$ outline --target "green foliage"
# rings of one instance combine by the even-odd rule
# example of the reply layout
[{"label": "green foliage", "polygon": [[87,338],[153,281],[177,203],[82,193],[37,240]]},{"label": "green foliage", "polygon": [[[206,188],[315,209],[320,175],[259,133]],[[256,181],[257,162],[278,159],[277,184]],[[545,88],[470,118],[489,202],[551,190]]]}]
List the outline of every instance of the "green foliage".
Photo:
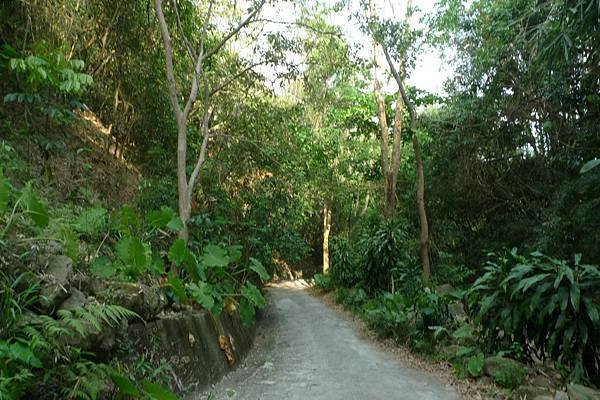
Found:
[{"label": "green foliage", "polygon": [[490,348],[499,348],[513,342],[519,343],[527,355],[534,353],[541,358],[549,357],[571,368],[571,380],[596,380],[599,374],[598,341],[600,325],[599,308],[595,301],[595,290],[600,284],[600,270],[596,266],[581,264],[580,257],[576,257],[573,264],[536,253],[526,256],[520,255],[514,250],[504,255],[495,257],[487,263],[485,274],[476,281],[470,292],[470,302],[476,313],[476,321],[481,325],[484,337]]},{"label": "green foliage", "polygon": [[181,220],[177,214],[170,208],[163,205],[160,210],[151,211],[146,214],[146,219],[150,227],[157,229],[162,229],[166,228],[174,232],[179,232],[183,227]]},{"label": "green foliage", "polygon": [[399,293],[393,294],[385,292],[368,302],[363,306],[364,314],[364,319],[370,329],[373,329],[380,337],[393,337],[394,339],[403,341],[407,339],[411,331],[410,323],[406,314],[405,301]]},{"label": "green foliage", "polygon": [[230,260],[227,250],[217,245],[212,244],[208,244],[204,249],[203,255],[201,257],[201,261],[204,266],[209,267],[224,267],[229,264]]},{"label": "green foliage", "polygon": [[346,291],[342,291],[338,299],[346,308],[354,312],[359,311],[368,298],[367,293],[361,288],[352,288]]},{"label": "green foliage", "polygon": [[40,315],[31,312],[32,306],[40,301],[36,285],[22,285],[27,282],[27,275],[23,274],[13,279],[1,273],[0,278],[0,327],[0,398],[18,399],[31,395],[34,388],[34,383],[43,381],[51,391],[58,390],[56,396],[76,397],[86,399],[96,399],[108,380],[110,367],[93,361],[88,353],[83,352],[76,344],[89,335],[98,333],[103,326],[115,326],[128,319],[138,317],[135,313],[118,306],[108,305],[88,305],[70,310],[59,310],[56,319],[50,316]]},{"label": "green foliage", "polygon": [[391,279],[393,271],[397,269],[400,265],[404,256],[407,245],[407,237],[406,228],[401,225],[396,221],[390,221],[382,224],[376,228],[374,232],[367,233],[362,237],[360,245],[361,249],[365,252],[365,263],[363,275],[363,285],[369,292],[373,293],[379,290],[387,290],[391,289]]},{"label": "green foliage", "polygon": [[177,400],[178,398],[176,395],[157,384],[148,381],[144,381],[143,384],[144,389],[149,398],[153,400]]},{"label": "green foliage", "polygon": [[32,104],[39,108],[43,113],[56,120],[61,121],[67,120],[73,115],[71,110],[74,105],[78,106],[75,96],[80,95],[92,84],[93,80],[91,76],[82,72],[85,64],[82,60],[74,59],[69,60],[62,49],[51,49],[44,43],[37,43],[32,53],[28,55],[23,54],[6,44],[0,51],[0,63],[5,63],[4,68],[10,71],[10,75],[14,80],[19,91],[10,93],[4,96],[4,103],[16,102]]},{"label": "green foliage", "polygon": [[[196,300],[201,306],[210,311],[218,314],[220,311],[220,307],[222,299],[213,286],[204,282],[198,282],[198,284],[192,283],[187,284],[187,290],[192,298]],[[215,309],[215,304],[217,306]]]},{"label": "green foliage", "polygon": [[477,347],[467,347],[463,346],[458,348],[456,354],[451,357],[452,364],[458,377],[463,378],[469,377],[476,378],[482,375],[485,364],[485,354]]},{"label": "green foliage", "polygon": [[466,368],[470,376],[475,377],[480,376],[483,371],[483,368],[485,363],[485,359],[484,354],[480,352],[475,356],[470,357],[467,362]]},{"label": "green foliage", "polygon": [[525,377],[527,372],[525,368],[516,366],[514,367],[510,367],[499,372],[492,377],[497,384],[503,388],[514,389],[523,383]]},{"label": "green foliage", "polygon": [[249,261],[250,261],[249,265],[249,269],[254,272],[259,276],[261,280],[266,282],[267,281],[271,278],[270,274],[268,273],[262,263],[258,260],[252,257],[251,257]]},{"label": "green foliage", "polygon": [[331,252],[331,275],[334,282],[338,285],[346,287],[351,287],[360,282],[362,278],[361,273],[359,256],[355,250],[355,247],[348,238],[336,235],[331,238],[330,246]]},{"label": "green foliage", "polygon": [[326,292],[331,292],[334,288],[334,286],[331,275],[317,274],[316,273],[313,277],[316,286],[322,290]]},{"label": "green foliage", "polygon": [[22,192],[20,203],[23,209],[24,213],[28,215],[36,225],[40,228],[44,228],[48,225],[49,221],[49,216],[47,211],[43,204],[40,202],[33,192],[31,185],[28,185]]},{"label": "green foliage", "polygon": [[[177,239],[170,248],[168,254],[169,260],[180,267],[185,266],[186,276],[183,280],[174,274],[169,274],[169,286],[176,301],[182,303],[191,298],[198,304],[212,313],[218,315],[223,310],[226,300],[232,302],[234,297],[239,297],[238,305],[242,321],[247,325],[251,325],[254,321],[257,308],[262,308],[266,307],[266,301],[258,287],[251,282],[250,278],[256,278],[260,281],[270,280],[270,276],[260,261],[251,257],[248,262],[242,262],[242,250],[240,246],[234,245],[228,247],[211,243],[205,245],[198,262],[187,244],[181,239]],[[242,272],[244,276],[239,276]]]},{"label": "green foliage", "polygon": [[98,236],[106,228],[106,220],[107,210],[102,207],[97,206],[85,209],[84,209],[79,216],[73,223],[74,229],[78,232],[93,237]]},{"label": "green foliage", "polygon": [[428,288],[424,288],[413,301],[413,306],[418,318],[417,327],[423,332],[431,331],[432,327],[443,326],[450,326],[452,323],[451,317],[448,310],[448,300],[439,294]]}]

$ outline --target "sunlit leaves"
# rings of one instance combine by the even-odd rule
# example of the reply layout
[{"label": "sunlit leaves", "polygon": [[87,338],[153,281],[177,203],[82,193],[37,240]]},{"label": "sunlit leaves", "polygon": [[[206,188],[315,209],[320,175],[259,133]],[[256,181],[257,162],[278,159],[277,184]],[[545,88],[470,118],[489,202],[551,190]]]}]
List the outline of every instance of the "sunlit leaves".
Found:
[{"label": "sunlit leaves", "polygon": [[215,305],[215,291],[212,285],[204,282],[198,282],[197,284],[193,283],[189,283],[187,287],[191,297],[192,297],[201,305],[208,310],[212,310]]},{"label": "sunlit leaves", "polygon": [[183,224],[181,220],[177,214],[170,207],[163,206],[160,210],[149,212],[146,217],[148,224],[152,227],[158,229],[162,229],[167,228],[174,232],[178,232],[183,229]]},{"label": "sunlit leaves", "polygon": [[204,249],[201,259],[202,264],[207,267],[225,267],[229,264],[230,260],[227,250],[217,245],[212,244],[208,244]]},{"label": "sunlit leaves", "polygon": [[112,277],[117,274],[117,270],[112,263],[108,257],[103,256],[95,259],[91,265],[90,270],[93,274],[101,278],[107,278]]},{"label": "sunlit leaves", "polygon": [[263,281],[268,281],[270,278],[270,276],[261,262],[256,259],[251,257],[249,267],[252,271],[256,272]]},{"label": "sunlit leaves", "polygon": [[107,210],[102,207],[90,207],[92,208],[85,209],[75,221],[74,226],[77,231],[89,235],[97,235],[104,228],[106,224],[106,220]]},{"label": "sunlit leaves", "polygon": [[254,305],[259,308],[264,308],[266,305],[266,301],[259,289],[256,286],[249,282],[246,282],[245,286],[241,289],[242,294]]},{"label": "sunlit leaves", "polygon": [[180,238],[174,242],[170,248],[168,253],[169,261],[176,263],[177,265],[181,265],[185,261],[188,256],[188,251],[186,242]]},{"label": "sunlit leaves", "polygon": [[120,260],[127,266],[131,267],[134,272],[143,271],[148,262],[148,250],[145,244],[140,239],[130,236],[126,236],[117,243],[115,250]]},{"label": "sunlit leaves", "polygon": [[21,203],[23,210],[39,228],[44,228],[48,226],[49,220],[49,216],[47,211],[45,207],[38,199],[34,194],[31,186],[27,186],[23,191],[22,196]]}]

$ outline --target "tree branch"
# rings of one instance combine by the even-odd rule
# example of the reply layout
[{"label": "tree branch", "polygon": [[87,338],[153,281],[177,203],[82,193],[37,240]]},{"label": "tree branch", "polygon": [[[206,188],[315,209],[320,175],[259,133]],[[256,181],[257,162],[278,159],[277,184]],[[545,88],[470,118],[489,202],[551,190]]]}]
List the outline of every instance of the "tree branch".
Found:
[{"label": "tree branch", "polygon": [[184,42],[187,51],[191,61],[193,63],[196,58],[196,56],[190,43],[183,29],[183,26],[181,22],[179,11],[178,12],[177,0],[171,0],[172,5],[175,11],[177,24],[179,30]]},{"label": "tree branch", "polygon": [[398,85],[400,93],[404,102],[408,109],[410,117],[410,129],[414,130],[416,126],[416,112],[414,106],[410,100],[407,95],[401,78],[385,45],[384,46],[381,42],[380,45],[383,50],[386,59],[392,73]]},{"label": "tree branch", "polygon": [[226,44],[229,39],[235,35],[244,27],[249,24],[252,20],[259,12],[262,8],[266,1],[267,0],[262,0],[259,4],[254,11],[253,11],[234,29],[228,34],[214,47],[204,54],[203,59],[206,60],[217,52]]},{"label": "tree branch", "polygon": [[167,76],[167,84],[169,93],[169,97],[177,120],[181,119],[181,113],[182,113],[178,99],[177,86],[174,71],[172,40],[168,28],[162,8],[162,0],[155,0],[155,6],[162,38],[164,43],[165,49],[166,70]]},{"label": "tree branch", "polygon": [[296,21],[292,22],[288,21],[279,21],[265,18],[261,18],[256,20],[256,22],[264,22],[285,25],[294,25],[305,28],[319,34],[330,35],[335,36],[342,37],[341,33],[333,30],[327,31],[321,30],[308,24]]},{"label": "tree branch", "polygon": [[206,158],[206,153],[209,139],[210,135],[210,131],[208,127],[209,122],[211,113],[206,110],[202,122],[203,140],[198,158],[195,166],[189,179],[188,186],[188,191],[192,192],[197,178],[199,174],[201,168]]},{"label": "tree branch", "polygon": [[264,60],[263,61],[255,63],[249,66],[238,73],[232,76],[221,84],[212,89],[209,93],[209,97],[213,96],[214,95],[242,76],[247,72],[251,70],[256,66],[266,64],[267,62],[268,61]]}]

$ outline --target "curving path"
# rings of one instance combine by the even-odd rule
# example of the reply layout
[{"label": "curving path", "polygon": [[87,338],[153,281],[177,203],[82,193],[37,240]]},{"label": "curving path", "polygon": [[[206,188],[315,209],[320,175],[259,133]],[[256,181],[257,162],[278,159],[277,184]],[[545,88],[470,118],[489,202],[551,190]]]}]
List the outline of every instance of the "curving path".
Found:
[{"label": "curving path", "polygon": [[381,351],[357,334],[351,323],[299,287],[272,287],[267,290],[270,305],[259,326],[255,345],[242,365],[205,393],[195,395],[191,399],[204,400],[237,399],[254,400],[387,400],[397,399],[408,400],[447,400],[460,399],[456,391],[427,372],[414,370],[404,366],[389,355]]}]

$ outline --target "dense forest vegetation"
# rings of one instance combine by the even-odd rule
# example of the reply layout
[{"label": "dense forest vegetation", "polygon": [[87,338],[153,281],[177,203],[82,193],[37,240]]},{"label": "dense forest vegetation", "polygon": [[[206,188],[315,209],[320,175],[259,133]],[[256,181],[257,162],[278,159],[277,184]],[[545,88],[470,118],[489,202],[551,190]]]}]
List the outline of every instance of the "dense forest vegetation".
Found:
[{"label": "dense forest vegetation", "polygon": [[[372,329],[421,353],[459,343],[458,352],[449,357],[460,376],[475,378],[483,373],[486,357],[496,356],[555,369],[564,381],[600,387],[600,166],[600,2],[596,0],[440,0],[432,13],[419,12],[417,1],[387,13],[376,0],[339,2],[252,0],[238,2],[178,0],[8,0],[0,8],[0,399],[41,398],[174,398],[168,364],[131,355],[118,330],[129,322],[154,319],[163,309],[207,309],[210,313],[237,312],[248,326],[266,303],[260,285],[272,279],[309,278],[362,317]],[[430,93],[406,83],[423,52],[443,49],[454,72],[441,93]],[[156,305],[134,305],[121,294],[132,288],[156,299]],[[334,16],[351,15],[349,22],[364,41],[358,49]],[[494,379],[501,386],[513,389],[522,382],[518,368]],[[106,346],[106,328],[117,330],[116,342]],[[451,311],[458,305],[465,310],[462,318]]]}]

